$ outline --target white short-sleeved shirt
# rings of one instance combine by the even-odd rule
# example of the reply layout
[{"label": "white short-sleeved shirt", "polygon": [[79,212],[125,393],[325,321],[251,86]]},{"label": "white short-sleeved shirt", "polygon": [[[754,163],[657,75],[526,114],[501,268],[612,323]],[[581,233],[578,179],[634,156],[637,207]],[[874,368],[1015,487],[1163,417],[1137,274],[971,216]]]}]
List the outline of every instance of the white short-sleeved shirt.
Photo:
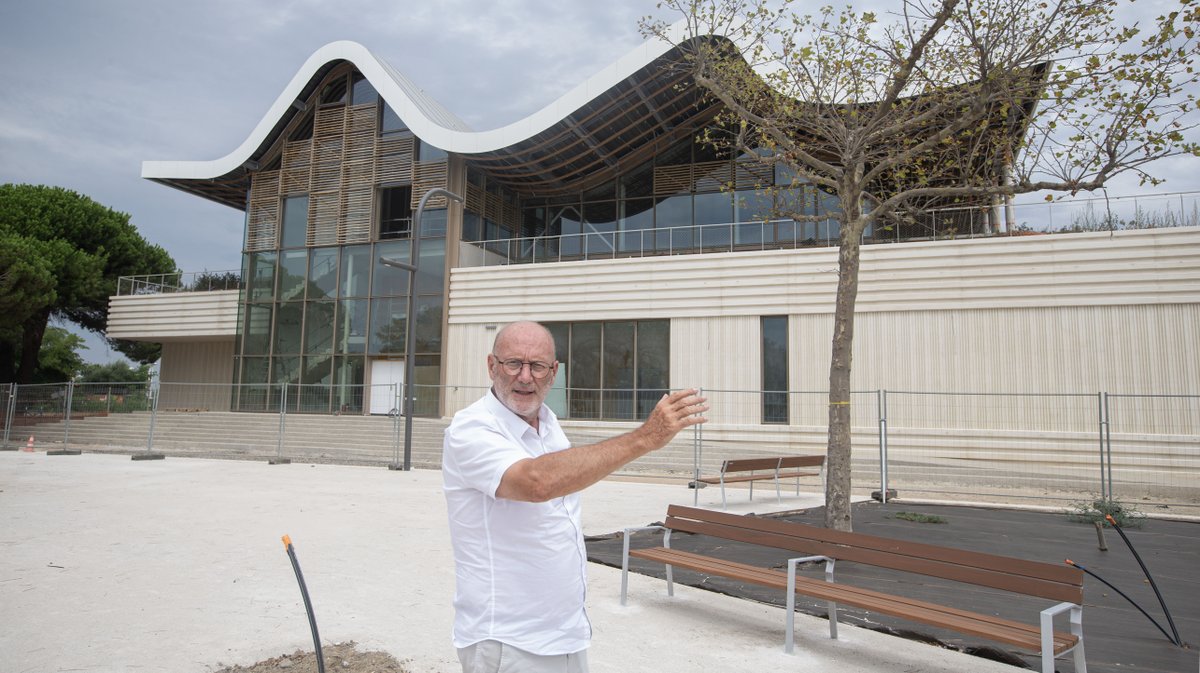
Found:
[{"label": "white short-sleeved shirt", "polygon": [[490,392],[455,415],[444,436],[443,476],[456,569],[455,617],[452,643],[459,649],[483,640],[495,640],[540,655],[570,654],[587,648],[592,630],[584,608],[586,585],[586,551],[583,538],[579,494],[573,494],[541,503],[520,502],[495,497],[504,472],[520,460],[570,448],[554,414],[543,404],[537,430],[507,408]]}]

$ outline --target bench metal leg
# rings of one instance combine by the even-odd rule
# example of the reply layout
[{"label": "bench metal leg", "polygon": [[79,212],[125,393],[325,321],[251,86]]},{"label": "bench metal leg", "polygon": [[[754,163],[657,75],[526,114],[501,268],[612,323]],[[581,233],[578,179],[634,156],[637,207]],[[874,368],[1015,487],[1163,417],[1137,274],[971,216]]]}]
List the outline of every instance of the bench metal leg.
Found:
[{"label": "bench metal leg", "polygon": [[626,604],[628,581],[629,552],[630,550],[630,533],[627,531],[623,537],[622,573],[621,578],[621,584],[620,603],[623,607]]},{"label": "bench metal leg", "polygon": [[774,480],[777,494],[777,503],[782,503],[781,492],[781,488],[779,478],[779,472],[777,468]]},{"label": "bench metal leg", "polygon": [[[664,530],[663,526],[653,525],[655,526],[637,527],[624,529],[623,536],[622,571],[621,582],[620,605],[626,605],[628,582],[630,547],[630,541],[633,533],[645,531]],[[667,571],[668,591],[669,595],[673,595],[671,566],[667,565]],[[664,545],[669,547],[669,540],[670,530],[666,529],[664,536]]]},{"label": "bench metal leg", "polygon": [[[785,653],[792,654],[794,649],[794,630],[796,585],[797,567],[799,563],[820,560],[824,561],[826,565],[825,573],[827,582],[833,582],[833,573],[836,560],[825,556],[811,556],[788,559],[788,578],[786,604],[786,610]],[[837,606],[835,602],[828,601],[830,628],[830,638],[837,639]]]},{"label": "bench metal leg", "polygon": [[788,579],[786,605],[785,653],[792,654],[794,647],[795,596],[796,572],[796,568],[798,559],[789,559],[788,564]]},{"label": "bench metal leg", "polygon": [[[673,566],[670,564],[665,564],[665,569],[668,594],[669,597],[673,597]],[[671,529],[666,529],[664,535],[663,546],[668,549],[670,548]]]},{"label": "bench metal leg", "polygon": [[727,509],[726,493],[725,488],[725,483],[723,477],[724,476],[722,473],[720,483],[721,487],[722,503],[722,508],[723,510]]},{"label": "bench metal leg", "polygon": [[[837,628],[838,624],[838,610],[836,601],[827,601],[827,610],[830,634],[830,638],[836,640],[838,636]],[[826,574],[826,582],[830,583],[834,583],[834,572],[836,560],[831,558],[826,560],[825,576]]]},{"label": "bench metal leg", "polygon": [[1082,626],[1082,607],[1076,604],[1065,602],[1043,610],[1040,614],[1040,630],[1042,669],[1043,673],[1055,673],[1055,659],[1053,635],[1054,631],[1054,625],[1053,620],[1055,616],[1064,612],[1069,612],[1070,632],[1078,638],[1076,645],[1072,650],[1076,673],[1086,673],[1086,665]]}]

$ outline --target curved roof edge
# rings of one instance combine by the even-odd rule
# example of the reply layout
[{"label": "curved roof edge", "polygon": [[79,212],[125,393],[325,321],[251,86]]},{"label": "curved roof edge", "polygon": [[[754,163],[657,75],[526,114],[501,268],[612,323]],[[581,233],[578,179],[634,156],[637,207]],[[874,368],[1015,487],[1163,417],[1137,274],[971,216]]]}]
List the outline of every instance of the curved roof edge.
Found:
[{"label": "curved roof edge", "polygon": [[475,132],[401,73],[356,42],[340,40],[323,46],[309,57],[247,138],[233,151],[221,158],[207,161],[143,161],[141,176],[148,179],[212,179],[225,175],[241,167],[268,141],[275,126],[322,68],[334,62],[349,61],[355,65],[418,138],[444,150],[462,154],[473,154],[499,150],[528,139],[544,131],[669,51],[689,35],[686,18],[668,27],[667,39],[653,38],[636,47],[553,102],[523,119],[492,130]]}]

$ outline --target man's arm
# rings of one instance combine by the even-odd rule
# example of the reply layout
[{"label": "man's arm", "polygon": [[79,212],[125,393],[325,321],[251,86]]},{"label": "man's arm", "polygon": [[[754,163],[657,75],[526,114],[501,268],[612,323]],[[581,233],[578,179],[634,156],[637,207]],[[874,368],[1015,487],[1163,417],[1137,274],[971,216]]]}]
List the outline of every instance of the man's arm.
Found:
[{"label": "man's arm", "polygon": [[706,421],[700,414],[708,410],[708,406],[695,390],[684,390],[664,395],[645,422],[633,431],[595,444],[571,448],[537,457],[519,461],[506,470],[496,491],[496,497],[520,501],[541,502],[579,491],[597,482],[632,460],[665,446],[683,429]]}]

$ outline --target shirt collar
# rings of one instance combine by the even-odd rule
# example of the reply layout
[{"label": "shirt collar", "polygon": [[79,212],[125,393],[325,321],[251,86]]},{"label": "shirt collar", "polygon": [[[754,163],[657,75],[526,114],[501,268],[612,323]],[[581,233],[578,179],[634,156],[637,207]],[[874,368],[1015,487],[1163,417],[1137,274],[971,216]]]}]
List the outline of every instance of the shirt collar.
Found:
[{"label": "shirt collar", "polygon": [[502,403],[495,394],[493,390],[489,389],[487,399],[491,412],[507,427],[514,437],[519,437],[528,432],[533,432],[539,436],[543,435],[547,429],[550,416],[550,411],[544,403],[540,406],[538,413],[538,428],[536,429]]}]

